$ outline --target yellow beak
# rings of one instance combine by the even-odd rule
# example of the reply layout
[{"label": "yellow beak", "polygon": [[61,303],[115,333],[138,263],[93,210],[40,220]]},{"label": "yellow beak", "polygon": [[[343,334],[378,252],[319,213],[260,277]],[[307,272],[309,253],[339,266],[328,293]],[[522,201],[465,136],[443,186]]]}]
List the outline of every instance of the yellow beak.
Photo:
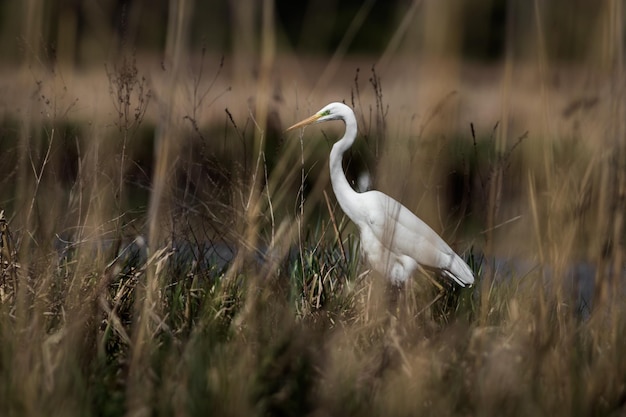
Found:
[{"label": "yellow beak", "polygon": [[287,128],[285,132],[287,132],[297,128],[306,126],[318,120],[321,116],[320,114],[316,114],[312,116],[299,122],[288,128]]}]

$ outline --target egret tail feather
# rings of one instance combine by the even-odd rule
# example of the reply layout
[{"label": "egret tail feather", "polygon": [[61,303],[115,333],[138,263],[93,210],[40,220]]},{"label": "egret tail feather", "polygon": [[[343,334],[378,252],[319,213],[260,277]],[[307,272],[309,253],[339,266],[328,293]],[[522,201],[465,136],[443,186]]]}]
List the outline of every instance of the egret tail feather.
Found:
[{"label": "egret tail feather", "polygon": [[457,255],[455,255],[449,267],[443,270],[443,274],[449,278],[453,280],[458,284],[464,287],[468,286],[472,286],[474,282],[474,277],[473,273],[468,265]]}]

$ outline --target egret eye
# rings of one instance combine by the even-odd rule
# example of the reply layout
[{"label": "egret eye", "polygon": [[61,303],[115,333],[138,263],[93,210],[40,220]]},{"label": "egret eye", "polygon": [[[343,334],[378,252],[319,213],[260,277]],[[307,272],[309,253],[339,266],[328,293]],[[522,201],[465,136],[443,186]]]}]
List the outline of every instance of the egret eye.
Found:
[{"label": "egret eye", "polygon": [[331,111],[330,110],[326,110],[321,113],[320,112],[320,117],[324,117],[330,115],[331,113]]}]

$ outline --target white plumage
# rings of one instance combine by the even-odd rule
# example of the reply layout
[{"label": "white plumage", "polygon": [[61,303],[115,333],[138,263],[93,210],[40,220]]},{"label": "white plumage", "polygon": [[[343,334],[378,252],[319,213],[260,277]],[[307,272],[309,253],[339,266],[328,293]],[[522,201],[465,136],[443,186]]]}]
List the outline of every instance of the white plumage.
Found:
[{"label": "white plumage", "polygon": [[342,165],[343,154],[352,146],[357,134],[357,123],[353,111],[347,105],[340,103],[331,103],[312,116],[290,127],[287,131],[310,124],[333,120],[343,120],[346,126],[345,134],[331,149],[329,165],[332,186],[338,202],[345,213],[358,227],[361,237],[361,247],[372,267],[389,278],[394,283],[406,283],[419,265],[439,270],[445,276],[462,286],[471,286],[474,281],[473,273],[469,267],[436,232],[400,203],[380,191],[368,191],[361,193],[354,191],[347,181]]}]

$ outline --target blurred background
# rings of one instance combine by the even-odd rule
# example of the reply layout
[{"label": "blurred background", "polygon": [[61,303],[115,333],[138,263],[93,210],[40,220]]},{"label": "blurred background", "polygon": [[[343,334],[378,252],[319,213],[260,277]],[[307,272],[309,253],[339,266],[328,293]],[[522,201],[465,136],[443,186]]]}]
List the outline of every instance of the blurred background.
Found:
[{"label": "blurred background", "polygon": [[[271,68],[269,78],[283,100],[292,106],[297,98],[319,107],[333,96],[341,100],[351,86],[356,67],[367,72],[375,64],[384,82],[389,103],[397,108],[420,99],[421,92],[442,84],[443,94],[461,87],[475,88],[479,94],[487,85],[497,88],[505,75],[499,65],[507,59],[515,64],[510,76],[517,87],[520,81],[551,86],[567,84],[566,92],[583,88],[582,84],[557,78],[565,74],[550,74],[549,70],[610,70],[613,58],[610,21],[622,25],[625,18],[617,1],[597,2],[556,0],[546,1],[484,0],[443,3],[432,1],[336,1],[330,0],[301,2],[244,0],[200,2],[191,0],[169,1],[51,1],[43,3],[33,0],[20,3],[2,1],[0,46],[3,53],[3,89],[19,97],[22,90],[37,79],[38,72],[47,69],[63,76],[70,95],[81,96],[85,87],[91,97],[108,94],[106,81],[98,84],[96,77],[105,77],[105,63],[110,66],[124,56],[135,56],[140,73],[156,84],[164,72],[172,69],[174,58],[185,68],[181,77],[192,77],[202,51],[208,56],[205,72],[216,68],[223,56],[225,69],[217,81],[232,88],[231,94],[225,94],[218,107],[235,107],[250,94],[266,67]],[[500,111],[502,103],[476,99],[470,94],[462,99],[483,102],[467,118],[477,118],[475,113]],[[14,98],[5,93],[4,111],[9,111]],[[433,72],[424,73],[426,67],[434,67]],[[26,84],[15,85],[16,77]]]},{"label": "blurred background", "polygon": [[269,6],[276,47],[281,53],[313,55],[320,57],[333,54],[340,48],[349,55],[367,55],[378,57],[396,44],[404,53],[437,56],[452,56],[479,62],[494,62],[503,58],[508,45],[514,47],[515,56],[530,58],[535,56],[539,37],[545,37],[544,52],[554,59],[570,62],[579,62],[594,53],[600,27],[611,2],[596,2],[555,0],[547,1],[483,0],[448,3],[400,0],[386,1],[304,1],[297,4],[282,0],[269,2],[244,0],[201,2],[187,1],[106,0],[95,2],[73,1],[52,1],[43,3],[33,0],[20,3],[2,1],[2,37],[3,63],[8,65],[22,62],[28,55],[41,54],[41,59],[51,65],[60,64],[82,69],[100,65],[116,56],[124,48],[146,55],[163,55],[169,27],[180,17],[184,22],[183,32],[185,48],[196,52],[202,47],[217,55],[231,55],[244,51],[252,57],[259,52],[264,8]]},{"label": "blurred background", "polygon": [[[394,1],[266,1],[242,0],[199,2],[188,0],[154,1],[40,1],[0,2],[1,28],[0,98],[3,195],[15,195],[14,180],[29,170],[27,161],[19,170],[14,165],[35,149],[44,157],[52,125],[58,127],[50,155],[57,168],[50,182],[66,194],[78,174],[80,154],[98,141],[122,168],[120,183],[129,183],[119,202],[125,207],[148,206],[151,190],[180,160],[206,167],[193,183],[210,194],[236,178],[248,178],[261,150],[267,166],[266,181],[290,188],[294,196],[301,181],[323,206],[319,189],[329,185],[324,163],[334,127],[325,139],[306,140],[303,159],[293,141],[286,141],[283,129],[332,101],[343,101],[355,107],[363,134],[347,167],[350,177],[367,179],[365,187],[376,187],[401,200],[442,232],[475,236],[468,245],[485,246],[499,224],[507,224],[501,248],[517,253],[528,249],[530,225],[528,184],[541,189],[552,184],[555,173],[566,169],[569,178],[585,178],[595,154],[609,143],[623,143],[623,113],[624,8],[621,1],[550,0]],[[174,188],[179,189],[193,177],[187,165]],[[298,172],[300,159],[309,174],[305,181]],[[201,175],[213,177],[213,188],[202,184]],[[1,204],[14,208],[16,199],[5,197]],[[571,204],[586,207],[580,194]],[[167,170],[156,172],[160,157]],[[588,248],[578,247],[581,256],[589,256]],[[575,226],[586,237],[585,225]],[[158,143],[168,144],[162,153]]]}]

